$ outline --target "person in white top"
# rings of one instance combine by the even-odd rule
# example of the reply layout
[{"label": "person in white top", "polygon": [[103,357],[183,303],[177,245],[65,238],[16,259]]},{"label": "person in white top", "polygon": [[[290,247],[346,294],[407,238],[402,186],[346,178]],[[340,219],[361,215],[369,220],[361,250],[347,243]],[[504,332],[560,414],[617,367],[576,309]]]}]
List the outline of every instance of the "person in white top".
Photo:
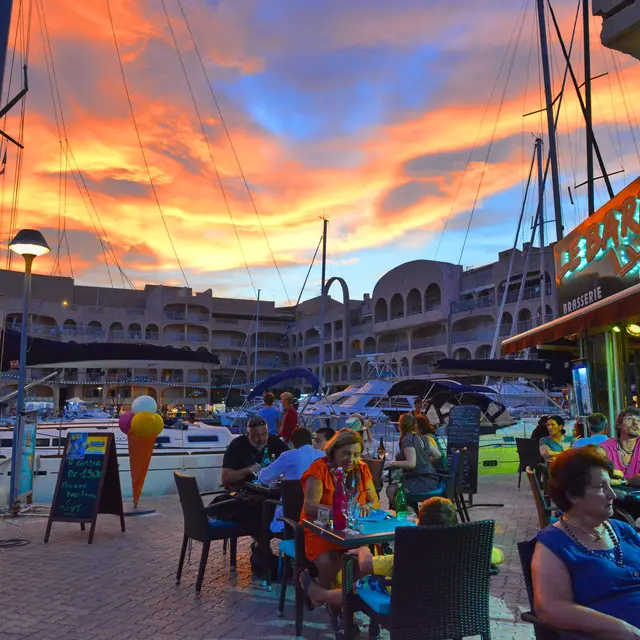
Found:
[{"label": "person in white top", "polygon": [[[284,480],[298,480],[316,459],[324,457],[325,453],[312,447],[312,433],[304,427],[298,427],[291,433],[291,443],[294,448],[281,454],[277,459],[259,472],[257,481],[267,485],[280,477]],[[283,530],[284,526],[277,518],[283,515],[282,506],[279,505],[276,509],[270,528],[273,533],[277,533]]]},{"label": "person in white top", "polygon": [[258,477],[259,482],[265,484],[272,482],[282,476],[282,480],[293,480],[300,479],[304,473],[315,460],[325,456],[324,452],[317,450],[312,447],[312,435],[310,431],[303,427],[298,427],[292,432],[291,439],[291,443],[294,448],[281,454],[275,461],[260,471]]}]

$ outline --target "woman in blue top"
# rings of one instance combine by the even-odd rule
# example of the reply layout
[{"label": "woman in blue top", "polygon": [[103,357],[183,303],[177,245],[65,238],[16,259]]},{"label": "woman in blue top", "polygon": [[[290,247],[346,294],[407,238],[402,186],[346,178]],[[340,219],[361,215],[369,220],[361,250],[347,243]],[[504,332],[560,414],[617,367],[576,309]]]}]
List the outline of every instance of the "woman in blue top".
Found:
[{"label": "woman in blue top", "polygon": [[608,519],[613,515],[614,493],[610,484],[610,463],[597,447],[588,446],[566,451],[558,455],[551,464],[548,491],[557,506],[564,514],[559,521],[539,532],[532,565],[535,611],[542,621],[570,633],[582,633],[601,640],[623,640],[640,639],[640,535],[626,523]]},{"label": "woman in blue top", "polygon": [[564,419],[560,416],[554,415],[547,418],[547,428],[550,436],[540,438],[539,445],[540,454],[548,465],[556,456],[564,451],[564,437],[565,433],[564,424]]}]

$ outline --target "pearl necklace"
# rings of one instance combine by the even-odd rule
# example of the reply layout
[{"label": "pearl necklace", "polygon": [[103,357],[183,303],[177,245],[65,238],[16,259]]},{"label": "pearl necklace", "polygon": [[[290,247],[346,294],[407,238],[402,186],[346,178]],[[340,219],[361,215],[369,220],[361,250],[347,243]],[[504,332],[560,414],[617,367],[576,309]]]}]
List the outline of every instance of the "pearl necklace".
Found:
[{"label": "pearl necklace", "polygon": [[[608,521],[603,522],[603,532],[597,540],[602,539],[605,529],[614,545],[614,563],[620,567],[624,566],[624,559],[622,550],[619,543],[619,539]],[[564,531],[576,544],[590,555],[597,557],[602,557],[599,551],[603,551],[607,552],[610,550],[593,550],[586,546],[575,534],[570,527],[566,516],[562,516],[559,521]],[[611,559],[610,553],[606,553],[604,557]],[[578,525],[573,524],[570,526],[576,526],[584,531],[584,529]],[[593,531],[589,534],[593,536]]]}]

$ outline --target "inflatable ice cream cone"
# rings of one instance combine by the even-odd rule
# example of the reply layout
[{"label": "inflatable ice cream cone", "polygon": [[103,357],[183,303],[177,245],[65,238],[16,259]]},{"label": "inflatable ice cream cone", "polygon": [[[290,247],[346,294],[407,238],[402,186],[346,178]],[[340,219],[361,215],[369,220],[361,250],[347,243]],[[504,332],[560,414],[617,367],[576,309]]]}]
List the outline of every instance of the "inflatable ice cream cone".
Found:
[{"label": "inflatable ice cream cone", "polygon": [[134,509],[137,509],[154,448],[156,438],[162,431],[164,427],[164,422],[161,416],[155,413],[157,406],[155,400],[148,396],[139,396],[132,404],[131,416],[125,415],[121,417],[120,428],[127,434],[128,440]]},{"label": "inflatable ice cream cone", "polygon": [[130,470],[132,483],[134,508],[137,508],[151,459],[155,443],[155,437],[151,438],[143,438],[135,436],[133,433],[129,432],[128,437],[128,441],[130,464]]}]

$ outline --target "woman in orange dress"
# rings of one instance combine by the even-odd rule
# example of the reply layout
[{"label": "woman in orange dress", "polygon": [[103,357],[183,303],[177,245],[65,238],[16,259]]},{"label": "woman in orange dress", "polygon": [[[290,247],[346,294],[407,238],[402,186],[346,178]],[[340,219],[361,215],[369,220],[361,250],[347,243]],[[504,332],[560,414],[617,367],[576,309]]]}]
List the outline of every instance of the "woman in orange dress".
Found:
[{"label": "woman in orange dress", "polygon": [[[341,467],[345,473],[348,496],[356,493],[362,517],[367,515],[372,507],[379,508],[379,499],[374,486],[371,473],[367,465],[360,459],[364,448],[362,437],[351,429],[341,429],[327,444],[325,448],[326,457],[315,460],[301,478],[304,492],[304,500],[301,521],[305,519],[313,521],[317,518],[319,505],[332,506],[335,483],[335,470]],[[344,549],[305,529],[305,545],[307,558],[316,564],[319,573],[318,582],[322,587],[331,588],[341,567],[341,555]]]}]

